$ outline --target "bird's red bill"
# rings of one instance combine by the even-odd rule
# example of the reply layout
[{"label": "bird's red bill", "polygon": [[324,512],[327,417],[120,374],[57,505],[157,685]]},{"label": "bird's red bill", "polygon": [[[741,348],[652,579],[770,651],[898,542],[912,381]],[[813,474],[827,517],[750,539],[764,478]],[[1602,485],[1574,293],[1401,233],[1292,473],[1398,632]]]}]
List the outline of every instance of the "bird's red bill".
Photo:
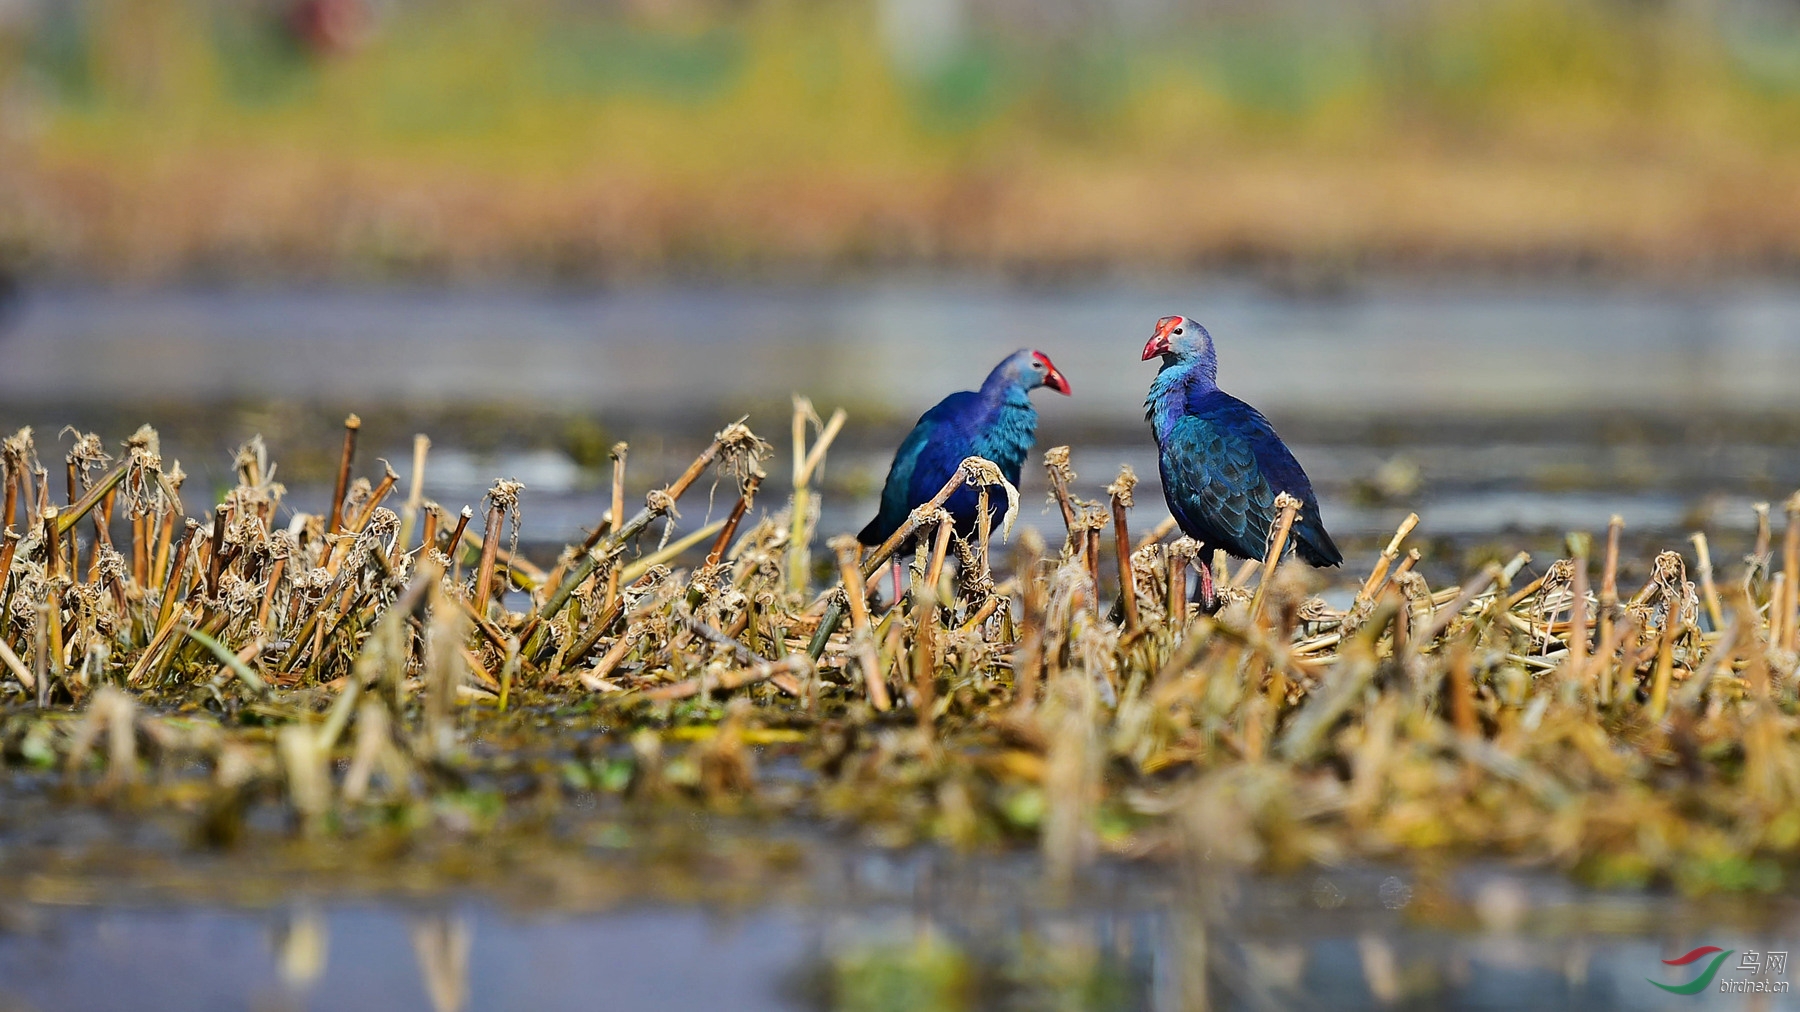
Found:
[{"label": "bird's red bill", "polygon": [[1045,367],[1044,385],[1066,396],[1071,395],[1071,388],[1065,376],[1058,370],[1047,356],[1041,352],[1033,352],[1034,358],[1041,362]]},{"label": "bird's red bill", "polygon": [[1141,360],[1146,361],[1172,351],[1170,337],[1175,327],[1183,322],[1183,317],[1175,315],[1161,318],[1157,322],[1152,337],[1145,346]]}]

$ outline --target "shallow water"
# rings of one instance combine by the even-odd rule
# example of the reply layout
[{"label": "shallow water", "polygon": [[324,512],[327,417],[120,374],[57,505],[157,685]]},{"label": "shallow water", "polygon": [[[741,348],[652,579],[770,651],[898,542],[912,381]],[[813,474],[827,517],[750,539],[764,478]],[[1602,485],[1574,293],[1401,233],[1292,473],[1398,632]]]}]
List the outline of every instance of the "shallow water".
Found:
[{"label": "shallow water", "polygon": [[467,400],[554,403],[607,412],[692,413],[713,404],[779,400],[796,390],[819,399],[916,413],[949,390],[973,384],[1003,354],[1022,345],[1045,349],[1071,378],[1076,396],[1054,414],[1095,422],[1132,424],[1154,366],[1137,361],[1155,318],[1190,313],[1209,327],[1219,343],[1223,386],[1272,413],[1438,412],[1507,414],[1558,409],[1694,411],[1721,406],[1749,410],[1792,407],[1791,377],[1800,373],[1800,290],[1782,286],[1678,291],[1638,288],[1387,284],[1308,299],[1216,279],[1035,289],[925,282],[816,288],[686,287],[551,293],[486,290],[47,291],[27,293],[0,345],[0,397],[173,399],[271,396],[334,401],[389,397],[452,404]]},{"label": "shallow water", "polygon": [[[1047,903],[1030,860],[961,860],[930,850],[896,853],[839,848],[821,853],[801,899],[633,902],[593,909],[510,902],[502,895],[450,889],[431,897],[357,897],[305,892],[261,905],[139,900],[7,905],[0,940],[0,1009],[375,1009],[1022,1009],[1188,1010],[1193,1009],[1654,1009],[1787,1007],[1785,995],[1668,995],[1649,982],[1686,983],[1700,967],[1666,968],[1659,961],[1706,943],[1740,952],[1793,953],[1800,931],[1792,906],[1760,901],[1725,911],[1667,897],[1584,893],[1548,878],[1482,867],[1460,872],[1430,896],[1415,876],[1376,869],[1340,869],[1258,881],[1192,878],[1168,868],[1104,866],[1068,903]],[[1754,979],[1735,956],[1721,967],[1718,980]]]}]

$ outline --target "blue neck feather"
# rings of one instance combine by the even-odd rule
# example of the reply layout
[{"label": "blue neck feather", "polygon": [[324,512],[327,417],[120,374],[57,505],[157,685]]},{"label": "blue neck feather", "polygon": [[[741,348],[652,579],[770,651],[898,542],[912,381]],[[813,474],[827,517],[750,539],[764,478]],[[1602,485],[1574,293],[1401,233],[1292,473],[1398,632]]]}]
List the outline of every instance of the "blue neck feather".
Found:
[{"label": "blue neck feather", "polygon": [[1165,356],[1163,365],[1150,386],[1145,403],[1146,420],[1150,422],[1160,439],[1185,412],[1190,398],[1217,390],[1216,376],[1217,368],[1216,357],[1209,353],[1184,358]]}]

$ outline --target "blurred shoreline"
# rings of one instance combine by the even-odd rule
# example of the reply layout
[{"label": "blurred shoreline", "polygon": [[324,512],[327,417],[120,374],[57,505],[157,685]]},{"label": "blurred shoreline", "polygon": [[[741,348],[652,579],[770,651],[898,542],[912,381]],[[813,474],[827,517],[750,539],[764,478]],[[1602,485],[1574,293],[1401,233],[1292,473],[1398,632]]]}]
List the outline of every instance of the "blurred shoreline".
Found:
[{"label": "blurred shoreline", "polygon": [[140,281],[512,279],[617,283],[669,278],[857,279],[899,270],[973,271],[1050,283],[1147,271],[1248,270],[1307,289],[1380,271],[1679,280],[1800,274],[1800,8],[1770,0],[1652,3],[1435,0],[1021,4],[1003,0],[886,0],[824,5],[698,0],[604,4],[309,0],[76,3],[16,0],[0,6],[0,264],[34,279]]}]

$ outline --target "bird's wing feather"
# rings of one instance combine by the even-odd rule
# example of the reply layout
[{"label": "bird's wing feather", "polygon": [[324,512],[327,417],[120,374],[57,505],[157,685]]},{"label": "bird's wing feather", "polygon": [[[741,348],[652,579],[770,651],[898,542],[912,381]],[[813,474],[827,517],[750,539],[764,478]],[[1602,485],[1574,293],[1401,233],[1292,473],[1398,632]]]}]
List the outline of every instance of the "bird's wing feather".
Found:
[{"label": "bird's wing feather", "polygon": [[[967,441],[956,435],[957,422],[967,410],[965,402],[976,395],[962,391],[948,397],[923,414],[896,451],[883,489],[877,516],[859,533],[859,540],[868,545],[880,544],[904,523],[911,510],[937,492],[949,475],[939,460]],[[922,498],[915,498],[917,487],[939,471],[943,471]],[[953,470],[966,454],[958,454],[947,468]]]},{"label": "bird's wing feather", "polygon": [[1264,416],[1253,407],[1217,389],[1189,397],[1185,414],[1173,424],[1163,442],[1164,478],[1171,506],[1190,534],[1203,529],[1218,539],[1213,543],[1243,558],[1262,558],[1276,517],[1275,496],[1284,491],[1302,501],[1301,515],[1292,532],[1296,550],[1312,565],[1336,565],[1342,558],[1322,523],[1315,494],[1303,469]]}]

